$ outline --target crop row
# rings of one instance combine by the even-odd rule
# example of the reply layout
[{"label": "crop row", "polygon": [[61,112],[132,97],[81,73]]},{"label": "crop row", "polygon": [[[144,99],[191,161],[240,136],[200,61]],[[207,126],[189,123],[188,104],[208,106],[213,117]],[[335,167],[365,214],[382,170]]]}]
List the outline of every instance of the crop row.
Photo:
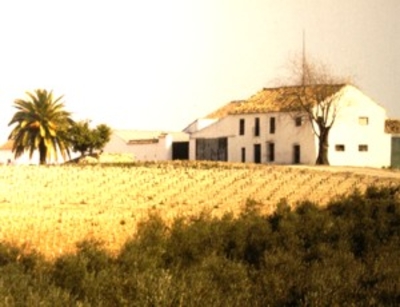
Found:
[{"label": "crop row", "polygon": [[143,219],[150,213],[158,213],[168,221],[179,215],[187,216],[198,215],[201,211],[218,216],[228,212],[238,215],[249,198],[262,204],[261,210],[265,213],[271,212],[279,201],[284,199],[293,206],[298,202],[307,199],[323,205],[334,197],[352,192],[356,188],[362,192],[369,185],[400,183],[397,179],[380,178],[369,176],[277,166],[238,166],[229,168],[225,165],[206,168],[171,163],[154,166],[138,165],[134,167],[111,166],[107,167],[95,166],[80,167],[70,166],[35,167],[2,167],[0,174],[0,240],[11,242],[26,249],[35,249],[51,257],[73,250],[77,242],[89,238],[102,241],[110,251],[117,251],[126,240],[134,234],[137,222]]}]

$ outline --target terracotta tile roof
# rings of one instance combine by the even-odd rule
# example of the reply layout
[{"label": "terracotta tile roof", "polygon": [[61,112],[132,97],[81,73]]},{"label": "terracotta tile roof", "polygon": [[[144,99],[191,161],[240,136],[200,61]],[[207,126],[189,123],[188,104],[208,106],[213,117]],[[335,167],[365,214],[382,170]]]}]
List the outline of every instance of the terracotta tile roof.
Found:
[{"label": "terracotta tile roof", "polygon": [[313,85],[304,87],[300,86],[296,86],[275,88],[265,88],[254,95],[247,100],[233,101],[208,115],[206,118],[221,118],[228,115],[239,114],[263,113],[274,112],[284,112],[293,111],[297,108],[293,104],[293,100],[299,95],[304,95],[304,90],[308,98],[317,97],[322,101],[340,90],[346,85],[342,84],[334,85]]},{"label": "terracotta tile roof", "polygon": [[2,145],[0,146],[0,150],[12,150],[14,142],[13,140],[9,140],[7,141]]},{"label": "terracotta tile roof", "polygon": [[244,100],[240,100],[236,101],[233,101],[225,105],[213,112],[206,116],[206,118],[211,119],[216,119],[224,117],[232,113],[237,108],[241,105],[240,104],[246,103],[246,101]]},{"label": "terracotta tile roof", "polygon": [[387,119],[385,122],[385,132],[391,134],[400,134],[400,120],[394,119]]}]

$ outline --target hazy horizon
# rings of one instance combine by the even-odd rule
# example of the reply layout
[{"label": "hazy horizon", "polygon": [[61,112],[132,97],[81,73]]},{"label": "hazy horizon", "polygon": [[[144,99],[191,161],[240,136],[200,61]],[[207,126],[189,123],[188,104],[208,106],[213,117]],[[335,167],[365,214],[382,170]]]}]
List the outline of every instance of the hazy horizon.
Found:
[{"label": "hazy horizon", "polygon": [[397,101],[400,96],[400,26],[397,20],[400,13],[400,0],[362,0],[339,1],[287,0],[278,1],[268,0],[192,0],[150,1],[138,3],[125,0],[89,2],[56,0],[16,1],[0,4],[0,21],[2,45],[0,64],[0,141],[5,141],[11,128],[7,126],[14,112],[13,100],[24,97],[25,91],[32,91],[38,88],[53,90],[55,96],[64,95],[66,109],[72,113],[75,120],[91,119],[95,124],[104,123],[116,129],[181,130],[196,119],[205,115],[233,100],[247,99],[264,87],[272,87],[283,74],[289,60],[302,52],[303,30],[306,34],[306,46],[307,54],[333,68],[335,74],[353,77],[356,86],[375,101],[387,109],[389,118],[400,118],[400,106]]}]

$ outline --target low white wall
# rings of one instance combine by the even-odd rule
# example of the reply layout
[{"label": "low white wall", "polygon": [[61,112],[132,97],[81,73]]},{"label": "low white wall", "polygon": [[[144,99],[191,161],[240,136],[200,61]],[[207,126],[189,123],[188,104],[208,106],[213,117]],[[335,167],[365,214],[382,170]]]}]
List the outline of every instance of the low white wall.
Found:
[{"label": "low white wall", "polygon": [[108,153],[119,153],[132,154],[134,160],[139,161],[157,161],[172,160],[172,144],[173,140],[171,135],[168,134],[164,136],[159,138],[157,142],[153,143],[135,144],[126,144],[122,139],[115,135],[112,136],[109,143],[104,147],[103,152]]}]

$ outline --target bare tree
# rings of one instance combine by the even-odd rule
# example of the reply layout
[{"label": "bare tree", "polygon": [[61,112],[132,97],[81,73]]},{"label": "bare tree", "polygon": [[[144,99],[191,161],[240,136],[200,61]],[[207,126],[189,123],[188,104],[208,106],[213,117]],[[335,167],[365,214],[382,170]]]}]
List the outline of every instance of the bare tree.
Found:
[{"label": "bare tree", "polygon": [[349,78],[336,77],[332,74],[330,69],[324,64],[316,61],[306,61],[304,55],[302,59],[297,58],[289,63],[290,77],[292,85],[291,90],[286,91],[287,95],[281,98],[288,103],[293,114],[297,117],[301,116],[309,121],[314,133],[318,139],[318,152],[316,162],[317,165],[329,165],[328,151],[329,145],[329,133],[336,120],[339,110],[339,106],[338,102],[341,98],[343,86],[349,83]]}]

